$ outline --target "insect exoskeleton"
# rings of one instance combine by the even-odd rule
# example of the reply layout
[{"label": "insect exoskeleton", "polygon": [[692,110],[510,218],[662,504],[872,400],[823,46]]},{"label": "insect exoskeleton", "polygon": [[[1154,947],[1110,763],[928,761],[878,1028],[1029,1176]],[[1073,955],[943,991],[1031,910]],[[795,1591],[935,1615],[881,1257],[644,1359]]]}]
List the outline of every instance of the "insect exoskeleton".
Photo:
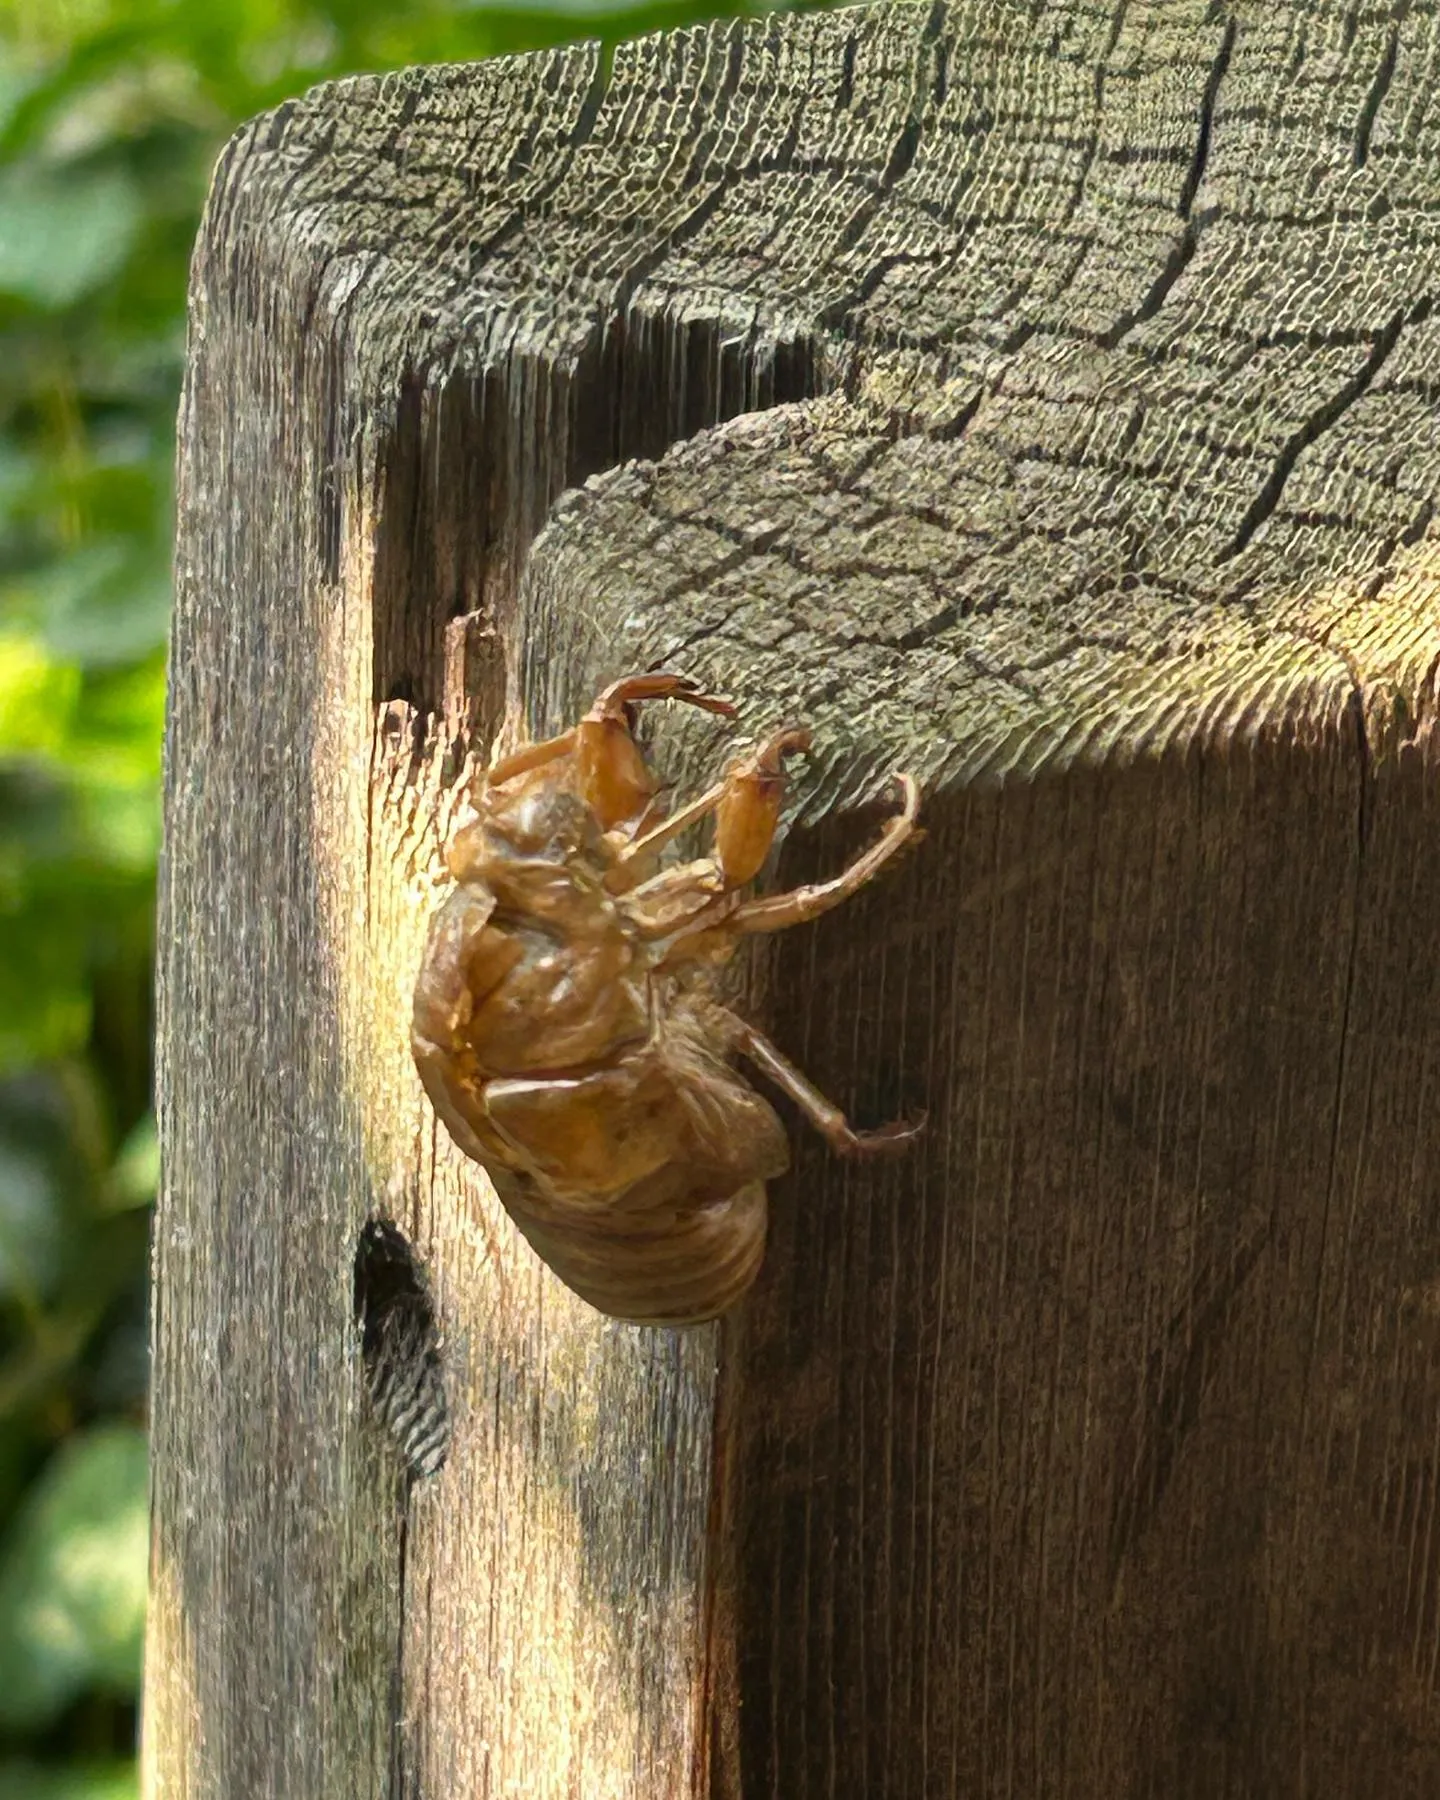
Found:
[{"label": "insect exoskeleton", "polygon": [[[502,758],[475,784],[475,818],[458,832],[446,855],[456,885],[432,923],[414,998],[413,1049],[425,1090],[456,1144],[488,1171],[506,1208],[537,1252],[570,1287],[605,1314],[643,1324],[696,1324],[724,1313],[754,1281],[764,1253],[767,1181],[788,1167],[787,1134],[774,1110],[733,1065],[741,1055],[794,1101],[837,1152],[854,1155],[903,1149],[921,1127],[918,1121],[861,1133],[760,1033],[706,990],[703,966],[725,960],[748,934],[777,931],[813,918],[857,892],[914,836],[919,790],[910,775],[896,777],[902,803],[874,843],[833,880],[758,899],[740,892],[765,862],[781,812],[784,758],[809,747],[808,731],[783,729],[742,757],[709,790],[667,815],[632,728],[637,703],[672,699],[729,719],[735,707],[678,673],[641,673],[613,683],[572,730]],[[711,855],[662,867],[662,853],[680,833],[709,814],[715,821]]]}]

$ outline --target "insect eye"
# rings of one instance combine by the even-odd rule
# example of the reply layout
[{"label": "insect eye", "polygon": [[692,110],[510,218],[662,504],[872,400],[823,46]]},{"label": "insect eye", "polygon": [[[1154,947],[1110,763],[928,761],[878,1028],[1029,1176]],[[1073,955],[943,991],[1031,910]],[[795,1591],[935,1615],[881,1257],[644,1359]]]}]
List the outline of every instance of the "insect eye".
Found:
[{"label": "insect eye", "polygon": [[354,1266],[354,1316],[359,1329],[366,1384],[374,1409],[399,1449],[411,1481],[434,1474],[443,1467],[449,1449],[450,1427],[434,1308],[420,1268],[407,1238],[389,1221],[376,1217],[367,1221],[357,1243]]}]

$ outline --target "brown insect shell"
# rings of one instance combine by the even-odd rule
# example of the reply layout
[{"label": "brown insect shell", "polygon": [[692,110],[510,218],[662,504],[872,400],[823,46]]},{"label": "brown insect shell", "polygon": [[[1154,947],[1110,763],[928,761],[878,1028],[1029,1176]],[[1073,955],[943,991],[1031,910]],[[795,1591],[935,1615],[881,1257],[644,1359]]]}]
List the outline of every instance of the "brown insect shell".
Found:
[{"label": "brown insect shell", "polygon": [[511,1216],[543,1259],[580,1295],[611,1316],[651,1324],[695,1324],[727,1310],[752,1282],[763,1258],[766,1210],[764,1182],[789,1164],[785,1133],[771,1107],[732,1070],[703,993],[653,969],[659,951],[639,936],[602,883],[616,846],[576,790],[575,758],[567,756],[480,795],[480,817],[457,836],[448,859],[458,884],[433,921],[416,991],[412,1039],[417,1065],[434,1107],[460,1148],[486,1168]]}]

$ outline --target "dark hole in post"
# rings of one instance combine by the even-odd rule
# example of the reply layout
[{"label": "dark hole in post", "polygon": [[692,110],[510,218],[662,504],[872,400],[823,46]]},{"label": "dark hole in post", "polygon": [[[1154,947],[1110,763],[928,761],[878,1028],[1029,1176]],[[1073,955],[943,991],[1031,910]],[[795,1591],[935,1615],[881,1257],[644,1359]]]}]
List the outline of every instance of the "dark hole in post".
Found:
[{"label": "dark hole in post", "polygon": [[367,1388],[375,1411],[399,1449],[411,1480],[433,1475],[443,1467],[449,1450],[450,1428],[435,1313],[421,1270],[407,1239],[391,1222],[374,1216],[364,1226],[357,1242],[354,1266],[354,1315],[360,1333]]}]

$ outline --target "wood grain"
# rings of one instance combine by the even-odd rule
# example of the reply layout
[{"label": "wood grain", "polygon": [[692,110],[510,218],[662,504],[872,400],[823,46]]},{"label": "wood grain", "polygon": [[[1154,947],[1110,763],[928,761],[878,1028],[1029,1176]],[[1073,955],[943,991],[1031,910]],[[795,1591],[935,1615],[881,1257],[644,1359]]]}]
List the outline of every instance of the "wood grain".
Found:
[{"label": "wood grain", "polygon": [[[145,1731],[146,1791],[157,1796],[873,1800],[966,1796],[1381,1800],[1440,1791],[1440,1227],[1440,912],[1435,903],[1440,181],[1440,5],[954,2],[756,19],[637,42],[330,85],[246,127],[222,159],[196,258],[181,456],[160,987],[164,1187],[156,1231],[154,1570]],[[798,1129],[759,1289],[719,1332],[647,1333],[598,1320],[542,1270],[427,1112],[406,1051],[409,992],[463,771],[494,740],[558,729],[609,676],[663,662],[727,688],[755,731],[792,719],[817,733],[776,884],[837,867],[897,765],[925,779],[928,841],[893,877],[747,970],[748,1004],[862,1123],[928,1107],[923,1150],[881,1169],[839,1165]],[[395,1218],[425,1260],[442,1328],[454,1443],[444,1474],[411,1487],[366,1405],[350,1299],[355,1241],[372,1209]],[[654,751],[684,790],[714,765],[713,728],[661,721]]]}]

